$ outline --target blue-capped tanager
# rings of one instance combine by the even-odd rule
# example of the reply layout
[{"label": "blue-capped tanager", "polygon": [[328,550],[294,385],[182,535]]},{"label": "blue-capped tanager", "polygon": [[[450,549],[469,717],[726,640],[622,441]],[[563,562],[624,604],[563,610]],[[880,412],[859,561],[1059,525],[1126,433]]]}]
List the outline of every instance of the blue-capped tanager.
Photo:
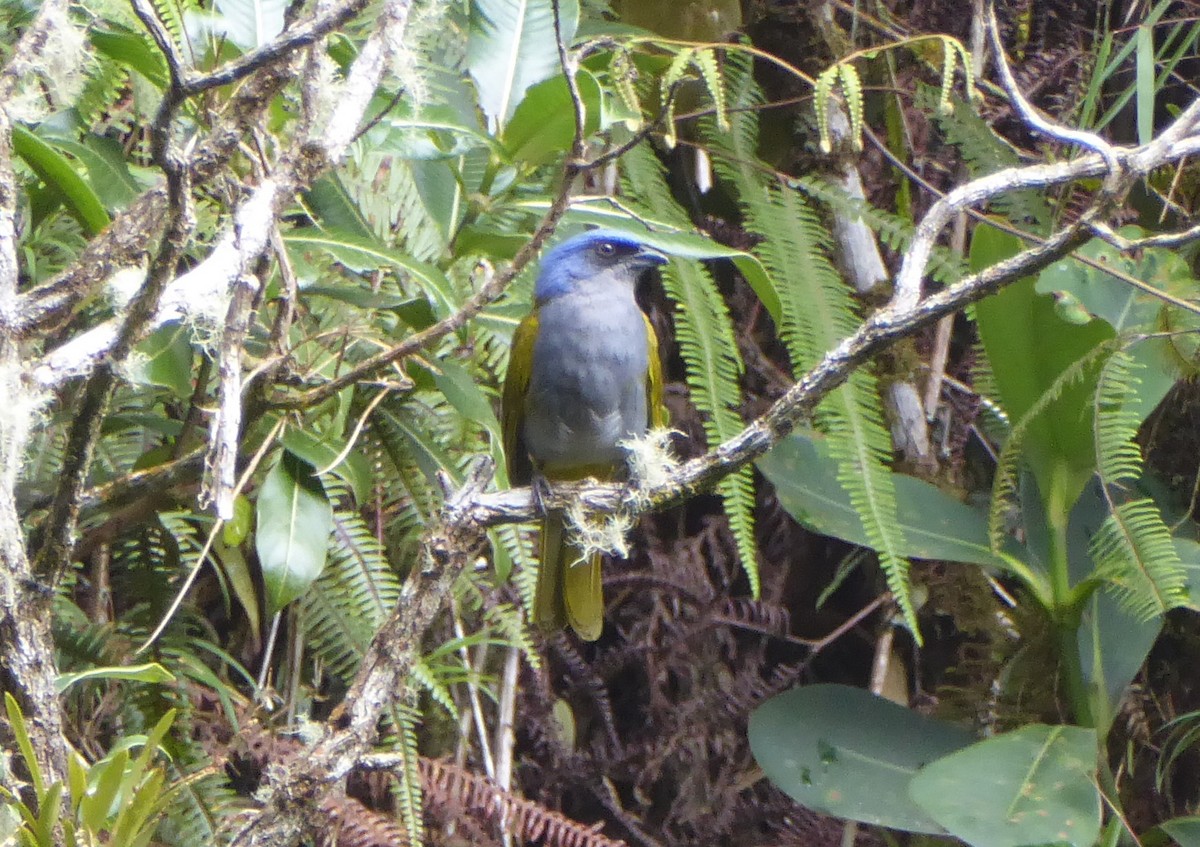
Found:
[{"label": "blue-capped tanager", "polygon": [[[668,424],[662,400],[662,368],[654,328],[635,300],[635,286],[642,272],[665,263],[668,258],[629,234],[595,229],[567,239],[544,255],[535,286],[533,310],[519,325],[514,335],[502,400],[503,433],[510,480],[513,485],[583,479],[612,480],[624,473],[626,453],[619,442]],[[584,640],[596,640],[602,631],[604,610],[599,552],[587,557],[566,535],[562,512],[549,512],[544,519],[533,613],[534,621],[548,630],[568,624]]]}]

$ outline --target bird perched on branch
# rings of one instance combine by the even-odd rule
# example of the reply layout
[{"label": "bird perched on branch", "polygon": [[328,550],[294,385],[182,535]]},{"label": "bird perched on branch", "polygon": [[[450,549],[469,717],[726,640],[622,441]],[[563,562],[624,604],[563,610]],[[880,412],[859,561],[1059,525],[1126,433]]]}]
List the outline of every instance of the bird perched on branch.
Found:
[{"label": "bird perched on branch", "polygon": [[[627,233],[596,229],[573,237],[550,249],[541,262],[531,313],[520,323],[514,335],[502,401],[503,434],[511,484],[540,484],[545,481],[612,480],[623,475],[626,455],[619,441],[643,435],[649,427],[665,427],[667,422],[662,400],[662,368],[654,329],[635,301],[635,285],[643,271],[666,263],[667,257]],[[534,621],[548,629],[568,624],[584,640],[597,640],[603,627],[603,603],[599,552],[587,555],[566,536],[563,513],[556,511],[545,515],[534,605]]]}]

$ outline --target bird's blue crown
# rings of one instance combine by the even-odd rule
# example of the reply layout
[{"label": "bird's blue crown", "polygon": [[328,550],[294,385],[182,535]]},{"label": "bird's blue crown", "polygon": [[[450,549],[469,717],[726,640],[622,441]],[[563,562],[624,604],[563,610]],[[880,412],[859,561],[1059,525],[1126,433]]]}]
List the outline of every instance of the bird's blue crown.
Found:
[{"label": "bird's blue crown", "polygon": [[535,300],[540,303],[573,290],[575,282],[603,271],[606,267],[605,260],[597,251],[603,244],[611,244],[618,254],[630,255],[645,249],[646,245],[630,233],[605,229],[597,229],[584,232],[566,239],[547,252],[540,264],[540,270],[535,287]]}]

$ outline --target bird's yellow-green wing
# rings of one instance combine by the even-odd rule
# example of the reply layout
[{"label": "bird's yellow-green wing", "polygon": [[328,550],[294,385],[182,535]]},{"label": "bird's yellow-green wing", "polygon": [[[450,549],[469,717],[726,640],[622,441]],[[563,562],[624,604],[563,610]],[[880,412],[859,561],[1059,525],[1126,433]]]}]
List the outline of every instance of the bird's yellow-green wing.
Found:
[{"label": "bird's yellow-green wing", "polygon": [[663,402],[663,371],[657,336],[649,317],[643,314],[647,335],[649,355],[649,363],[646,383],[647,401],[650,428],[664,428],[669,426],[669,414]]},{"label": "bird's yellow-green wing", "polygon": [[504,447],[510,484],[517,485],[529,483],[532,475],[532,466],[525,446],[522,432],[525,399],[532,371],[534,347],[537,335],[538,316],[535,310],[520,322],[513,336],[507,373],[502,394],[501,413]]}]

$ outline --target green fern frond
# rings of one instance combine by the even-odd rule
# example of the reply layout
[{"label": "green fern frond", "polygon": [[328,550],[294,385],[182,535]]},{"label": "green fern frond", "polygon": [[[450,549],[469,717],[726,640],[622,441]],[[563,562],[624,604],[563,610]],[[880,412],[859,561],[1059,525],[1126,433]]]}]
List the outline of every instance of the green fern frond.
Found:
[{"label": "green fern frond", "polygon": [[[727,307],[708,271],[692,262],[671,262],[662,275],[664,286],[676,306],[675,321],[676,338],[686,369],[691,398],[704,417],[705,434],[710,446],[715,446],[741,431],[745,424],[730,403],[741,395],[739,382],[743,368],[734,337],[732,320]],[[638,146],[622,159],[627,194],[638,197],[660,218],[684,228],[689,226],[688,218],[672,197],[661,166],[647,145]],[[757,546],[754,536],[754,500],[752,472],[748,467],[724,479],[718,486],[754,596],[758,596]]]},{"label": "green fern frond", "polygon": [[536,557],[533,534],[515,525],[508,525],[494,528],[489,534],[493,543],[493,550],[502,551],[516,567],[512,571],[512,579],[522,606],[528,615],[532,615],[534,597],[536,590]]},{"label": "green fern frond", "polygon": [[993,551],[999,554],[1003,549],[1007,534],[1006,513],[1016,499],[1020,464],[1025,439],[1031,423],[1035,420],[1060,398],[1065,388],[1083,378],[1087,372],[1114,352],[1116,340],[1098,345],[1063,371],[1019,420],[1012,424],[1011,432],[998,460],[994,477],[991,503],[988,516],[989,532],[989,543]]},{"label": "green fern frond", "polygon": [[458,719],[458,710],[446,681],[445,675],[432,668],[426,657],[422,657],[415,662],[412,668],[412,677],[431,699],[443,708],[454,720]]},{"label": "green fern frond", "polygon": [[978,341],[973,344],[970,358],[970,384],[978,397],[981,408],[980,420],[982,433],[994,444],[1004,444],[1008,439],[1011,427],[1008,416],[1000,403],[996,400],[1000,395],[994,372],[982,344]]},{"label": "green fern frond", "polygon": [[862,137],[864,114],[864,103],[862,83],[856,68],[851,64],[843,62],[838,65],[838,78],[843,97],[845,101],[850,125],[851,144],[854,150],[861,151],[863,147]]},{"label": "green fern frond", "polygon": [[[755,250],[774,278],[791,283],[779,288],[784,317],[778,329],[790,355],[794,372],[804,372],[855,330],[859,322],[851,292],[828,258],[829,237],[816,213],[799,192],[773,179],[764,179],[762,170],[753,166],[756,142],[753,113],[740,107],[752,107],[760,98],[747,73],[740,88],[733,133],[712,133],[710,124],[702,124],[713,147],[731,144],[730,155],[717,160],[718,173],[735,186],[748,228],[766,238]],[[905,620],[919,640],[919,633],[908,583],[908,562],[897,552],[904,548],[902,532],[896,516],[895,492],[887,466],[891,457],[891,442],[882,418],[881,401],[874,375],[860,369],[821,405],[818,415],[822,428],[828,431],[831,454],[840,461],[838,477],[860,517],[871,545],[878,553],[889,586]]]},{"label": "green fern frond", "polygon": [[1146,498],[1120,504],[1114,509],[1093,537],[1089,548],[1099,576],[1107,581],[1123,608],[1141,620],[1149,621],[1187,603],[1187,576],[1160,510],[1152,500]]},{"label": "green fern frond", "polygon": [[390,711],[398,736],[391,739],[393,746],[403,755],[404,765],[399,775],[394,792],[403,822],[409,838],[409,847],[421,847],[424,842],[423,800],[419,766],[419,754],[417,732],[421,719],[420,711],[405,705],[398,705]]},{"label": "green fern frond", "polygon": [[83,127],[90,129],[95,126],[105,114],[114,108],[128,84],[129,72],[127,67],[117,62],[99,57],[89,64],[87,78],[82,91],[75,105]]},{"label": "green fern frond", "polygon": [[530,630],[526,625],[523,617],[517,608],[507,603],[499,603],[486,608],[484,612],[484,619],[490,629],[496,633],[502,641],[518,649],[529,664],[535,670],[540,668],[541,653],[538,647],[530,636]]},{"label": "green fern frond", "polygon": [[939,98],[938,111],[942,114],[949,114],[954,110],[951,101],[958,55],[954,47],[958,45],[957,39],[943,38],[943,61],[941,85]]},{"label": "green fern frond", "polygon": [[[928,109],[948,142],[958,148],[959,152],[973,177],[986,175],[1021,164],[1017,151],[1006,143],[966,102],[952,97],[950,111],[942,111],[939,106],[939,94],[934,94],[930,87],[922,86],[918,91],[917,104],[922,108]],[[1023,190],[994,197],[990,203],[997,214],[1017,224],[1032,227],[1039,233],[1047,232],[1053,216],[1050,206],[1042,192]]]},{"label": "green fern frond", "polygon": [[174,789],[171,802],[166,811],[166,817],[155,832],[156,840],[164,844],[185,847],[196,845],[216,845],[227,821],[246,807],[245,801],[232,786],[223,768],[217,768],[196,742],[186,738],[182,742],[187,748],[181,752],[175,745],[180,743],[178,732],[173,739],[172,749],[173,757],[167,763]]},{"label": "green fern frond", "polygon": [[674,87],[690,76],[687,72],[690,66],[694,52],[694,48],[686,48],[675,55],[660,81],[660,88],[662,100],[665,104],[665,110],[662,121],[663,127],[663,142],[669,149],[673,149],[677,142],[677,130],[675,126],[674,113],[677,99],[669,96]]},{"label": "green fern frond", "polygon": [[160,21],[171,36],[177,47],[190,51],[190,43],[187,33],[187,13],[196,11],[198,7],[195,0],[151,0]]},{"label": "green fern frond", "polygon": [[813,101],[818,130],[820,151],[827,154],[832,151],[829,111],[833,90],[838,77],[837,65],[825,69],[818,77],[815,84]]},{"label": "green fern frond", "polygon": [[694,57],[694,64],[698,68],[714,104],[716,121],[719,129],[728,132],[729,124],[724,82],[719,69],[715,50],[711,48],[696,50]]},{"label": "green fern frond", "polygon": [[331,671],[340,679],[347,682],[352,679],[376,631],[397,603],[400,593],[400,581],[388,561],[382,545],[358,513],[338,508],[335,513],[327,566],[302,599],[304,630],[310,645],[328,664]]},{"label": "green fern frond", "polygon": [[1136,439],[1141,422],[1134,405],[1139,380],[1134,372],[1142,366],[1123,350],[1117,350],[1110,356],[1099,374],[1093,411],[1093,424],[1099,472],[1105,485],[1119,485],[1136,480],[1141,475],[1143,462],[1141,451]]},{"label": "green fern frond", "polygon": [[351,163],[350,168],[360,171],[344,180],[365,218],[370,222],[378,236],[390,240],[396,237],[412,256],[422,261],[433,261],[442,255],[446,248],[447,234],[442,232],[423,198],[411,164],[387,154],[368,151],[360,154],[356,169]]},{"label": "green fern frond", "polygon": [[609,68],[609,83],[616,92],[625,108],[633,114],[640,114],[641,107],[635,84],[638,74],[628,50],[619,45],[613,51]]}]

